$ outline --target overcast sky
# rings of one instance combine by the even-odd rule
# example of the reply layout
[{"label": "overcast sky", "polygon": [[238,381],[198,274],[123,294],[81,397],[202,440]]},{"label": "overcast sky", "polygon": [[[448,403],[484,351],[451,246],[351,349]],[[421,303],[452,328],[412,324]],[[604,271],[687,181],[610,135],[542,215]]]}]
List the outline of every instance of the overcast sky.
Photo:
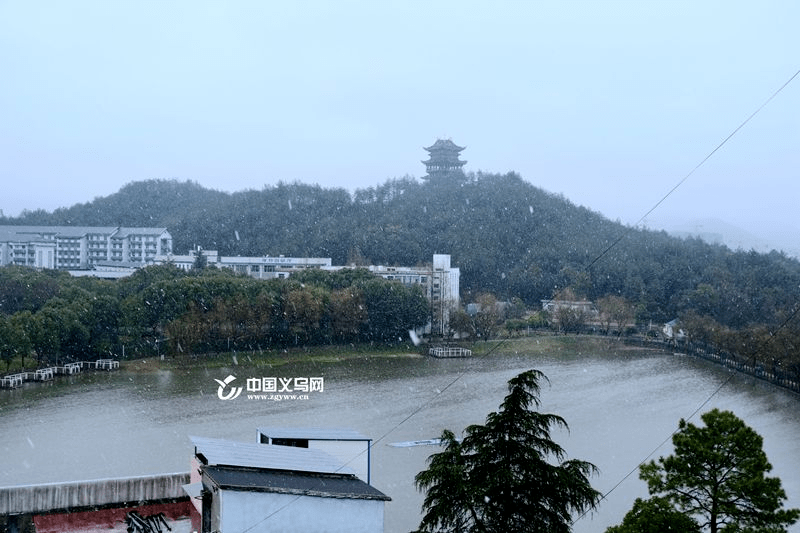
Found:
[{"label": "overcast sky", "polygon": [[[462,153],[468,171],[517,172],[529,182],[627,224],[634,224],[800,68],[800,1],[609,1],[430,2],[100,1],[38,2],[0,0],[0,210],[13,217],[23,209],[52,209],[112,194],[131,181],[173,177],[223,191],[261,189],[282,180],[356,189],[382,184],[391,177],[424,176],[425,147],[442,137],[468,148]],[[800,75],[647,218],[648,225],[713,216],[749,230],[776,223],[800,228]]]}]

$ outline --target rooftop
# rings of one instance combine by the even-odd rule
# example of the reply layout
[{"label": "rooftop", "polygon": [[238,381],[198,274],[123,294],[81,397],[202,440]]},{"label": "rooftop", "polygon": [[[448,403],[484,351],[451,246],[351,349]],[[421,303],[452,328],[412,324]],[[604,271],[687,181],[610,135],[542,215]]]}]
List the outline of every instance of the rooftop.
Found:
[{"label": "rooftop", "polygon": [[378,500],[389,501],[391,498],[354,476],[308,473],[290,473],[270,470],[241,468],[221,466],[207,466],[202,470],[219,488],[246,491],[271,492],[300,495],[327,497]]},{"label": "rooftop", "polygon": [[455,145],[450,139],[442,140],[444,139],[437,139],[435,143],[432,146],[424,148],[427,151],[456,151],[458,152],[462,151],[466,148]]},{"label": "rooftop", "polygon": [[264,435],[271,438],[286,439],[330,440],[335,440],[370,441],[371,439],[355,430],[344,428],[299,427],[281,427],[270,426],[258,428],[259,435]]},{"label": "rooftop", "polygon": [[166,228],[136,227],[100,226],[24,226],[2,225],[0,229],[0,241],[34,241],[40,239],[45,235],[58,238],[79,238],[89,234],[99,234],[110,235],[114,233],[114,237],[123,238],[130,235],[155,234],[160,235],[167,231]]},{"label": "rooftop", "polygon": [[332,456],[319,450],[286,446],[276,446],[254,443],[244,443],[226,440],[201,437],[190,437],[195,447],[195,454],[205,465],[214,466],[225,466],[329,474],[348,474],[355,475],[354,471]]}]

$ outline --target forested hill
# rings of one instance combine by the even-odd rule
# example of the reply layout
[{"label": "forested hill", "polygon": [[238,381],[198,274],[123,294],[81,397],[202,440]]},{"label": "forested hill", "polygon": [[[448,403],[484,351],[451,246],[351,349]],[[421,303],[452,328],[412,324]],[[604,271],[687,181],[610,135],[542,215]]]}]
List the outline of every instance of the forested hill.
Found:
[{"label": "forested hill", "polygon": [[534,308],[541,299],[552,298],[558,289],[570,287],[575,294],[593,299],[616,294],[637,305],[640,319],[668,320],[690,310],[736,329],[756,323],[777,325],[800,300],[800,263],[776,252],[767,255],[731,250],[694,239],[682,240],[657,232],[629,228],[527,183],[514,173],[470,175],[466,180],[432,183],[403,178],[351,194],[343,189],[329,189],[296,183],[230,194],[206,189],[193,182],[158,180],[131,183],[113,195],[52,212],[27,212],[16,218],[0,219],[1,224],[165,226],[173,236],[176,253],[187,253],[196,245],[228,255],[258,256],[272,255],[332,257],[333,264],[360,264],[413,265],[430,262],[433,253],[449,253],[462,274],[462,291],[468,302],[475,293],[488,291],[502,299],[518,297]]}]

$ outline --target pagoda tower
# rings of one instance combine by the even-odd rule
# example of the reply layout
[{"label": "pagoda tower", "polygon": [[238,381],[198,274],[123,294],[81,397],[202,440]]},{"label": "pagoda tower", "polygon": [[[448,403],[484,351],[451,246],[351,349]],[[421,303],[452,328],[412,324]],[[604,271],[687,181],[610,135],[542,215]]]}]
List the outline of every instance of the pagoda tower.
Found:
[{"label": "pagoda tower", "polygon": [[462,168],[467,162],[459,160],[459,154],[466,148],[458,146],[448,139],[447,140],[437,139],[432,146],[424,148],[429,154],[429,159],[421,162],[426,165],[427,175],[422,179],[435,179],[451,177],[463,177],[464,175]]}]

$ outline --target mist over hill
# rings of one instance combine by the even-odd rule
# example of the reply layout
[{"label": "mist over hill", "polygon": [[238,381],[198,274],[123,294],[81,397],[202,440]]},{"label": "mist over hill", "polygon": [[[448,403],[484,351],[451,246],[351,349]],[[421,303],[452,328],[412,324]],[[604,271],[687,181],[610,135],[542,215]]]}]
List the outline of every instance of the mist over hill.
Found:
[{"label": "mist over hill", "polygon": [[592,299],[608,295],[622,296],[635,305],[639,319],[668,320],[690,310],[737,329],[755,323],[778,324],[800,299],[800,262],[779,253],[761,254],[706,242],[698,238],[679,238],[663,232],[629,227],[611,221],[595,212],[528,183],[515,173],[501,174],[475,173],[462,178],[420,182],[412,178],[392,179],[378,186],[351,192],[293,182],[233,193],[210,190],[190,181],[153,180],[130,183],[114,194],[51,212],[23,212],[18,218],[0,218],[1,224],[165,226],[172,234],[176,253],[185,253],[197,246],[217,250],[223,255],[259,256],[272,255],[331,257],[334,264],[414,265],[429,262],[434,253],[451,253],[453,265],[461,268],[464,299],[469,301],[481,292],[490,292],[502,299],[520,298],[531,307],[569,287],[574,294]]},{"label": "mist over hill", "polygon": [[678,223],[663,223],[658,225],[672,235],[680,237],[695,237],[700,238],[707,242],[723,244],[734,250],[754,250],[760,253],[768,253],[773,250],[779,250],[796,259],[800,258],[800,243],[797,239],[798,229],[785,225],[778,227],[762,227],[756,234],[716,218],[699,218]]}]

